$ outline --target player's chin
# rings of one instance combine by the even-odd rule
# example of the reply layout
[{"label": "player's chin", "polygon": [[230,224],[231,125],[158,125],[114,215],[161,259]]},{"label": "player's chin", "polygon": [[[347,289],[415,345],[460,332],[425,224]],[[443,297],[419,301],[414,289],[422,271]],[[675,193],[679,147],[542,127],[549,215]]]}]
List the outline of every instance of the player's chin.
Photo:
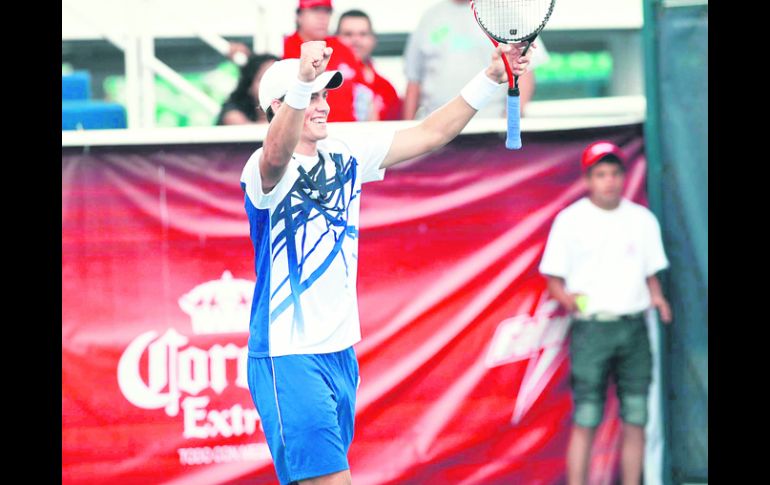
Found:
[{"label": "player's chin", "polygon": [[318,139],[327,138],[327,124],[325,121],[320,123],[312,121],[307,121],[305,124],[305,132],[309,134],[312,137]]},{"label": "player's chin", "polygon": [[327,137],[328,135],[327,127],[326,123],[325,123],[314,126],[314,133],[318,139],[322,139]]}]

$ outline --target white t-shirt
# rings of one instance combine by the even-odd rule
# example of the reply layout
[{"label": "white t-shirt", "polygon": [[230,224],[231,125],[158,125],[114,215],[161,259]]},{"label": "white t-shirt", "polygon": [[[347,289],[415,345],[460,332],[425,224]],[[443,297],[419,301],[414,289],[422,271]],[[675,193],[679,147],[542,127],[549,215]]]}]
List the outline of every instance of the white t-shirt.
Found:
[{"label": "white t-shirt", "polygon": [[648,308],[651,303],[646,278],[668,267],[668,261],[663,249],[659,224],[655,216],[646,208],[624,198],[615,210],[604,210],[594,204],[586,197],[577,201],[560,212],[554,220],[539,268],[542,274],[565,278],[566,292],[585,294],[587,298],[586,314],[604,312],[622,315],[642,311]]},{"label": "white t-shirt", "polygon": [[258,149],[249,159],[242,172],[241,185],[245,193],[245,206],[250,225],[250,233],[255,252],[256,287],[252,304],[248,355],[256,357],[337,352],[348,348],[361,339],[356,290],[359,214],[362,183],[383,180],[385,170],[378,168],[391,147],[393,132],[349,140],[325,139],[317,143],[318,156],[294,154],[283,177],[268,194],[263,194],[259,166],[262,148]]}]

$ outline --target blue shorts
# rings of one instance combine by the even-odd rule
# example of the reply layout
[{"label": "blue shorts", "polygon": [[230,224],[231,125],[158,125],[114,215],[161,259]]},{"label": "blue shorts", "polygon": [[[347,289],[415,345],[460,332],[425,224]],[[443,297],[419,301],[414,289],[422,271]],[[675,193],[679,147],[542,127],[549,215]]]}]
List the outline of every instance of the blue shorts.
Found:
[{"label": "blue shorts", "polygon": [[324,475],[349,469],[347,453],[353,437],[356,393],[359,377],[358,362],[354,351],[352,347],[342,351],[326,354],[308,354],[261,358],[249,357],[247,366],[249,387],[253,401],[258,411],[280,483],[284,485],[300,480]]}]

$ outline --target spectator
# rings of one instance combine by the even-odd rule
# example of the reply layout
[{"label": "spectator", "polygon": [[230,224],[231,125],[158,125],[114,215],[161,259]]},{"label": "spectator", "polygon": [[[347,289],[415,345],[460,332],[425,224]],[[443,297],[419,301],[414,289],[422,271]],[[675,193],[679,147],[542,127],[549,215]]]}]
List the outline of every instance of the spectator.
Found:
[{"label": "spectator", "polygon": [[[372,60],[372,53],[377,44],[377,38],[373,31],[371,21],[368,15],[360,10],[349,10],[341,15],[339,19],[336,33],[340,41],[349,46],[354,52],[363,65],[363,85],[372,92],[372,103],[357,103],[356,108],[358,119],[381,120],[401,120],[401,101],[395,89],[389,81],[375,71]],[[362,95],[360,99],[366,99]],[[359,110],[363,111],[359,116]]]},{"label": "spectator", "polygon": [[[363,66],[351,49],[340,41],[336,36],[329,36],[328,32],[332,9],[332,0],[299,0],[296,19],[296,32],[284,39],[284,47],[283,58],[299,58],[301,44],[308,41],[325,41],[327,46],[332,48],[334,53],[327,69],[340,71],[345,81],[340,88],[329,91],[327,101],[331,108],[328,121],[357,121],[355,109],[355,96],[366,96],[367,92],[356,88],[355,84],[362,84],[363,76],[362,70]],[[371,102],[364,98],[360,103]]]},{"label": "spectator", "polygon": [[539,269],[547,278],[549,293],[573,315],[570,343],[570,379],[574,403],[573,424],[567,452],[567,483],[573,485],[586,484],[591,447],[596,428],[602,421],[609,376],[615,381],[623,424],[621,471],[623,484],[639,484],[642,472],[645,441],[644,430],[647,420],[647,398],[652,376],[652,357],[645,317],[648,308],[657,308],[664,323],[672,320],[670,308],[655,274],[668,267],[657,219],[648,209],[622,197],[625,171],[625,158],[618,146],[608,142],[595,142],[584,150],[581,162],[589,194],[558,213],[550,231]]},{"label": "spectator", "polygon": [[[450,100],[462,86],[467,72],[475,72],[483,67],[490,53],[494,50],[493,45],[477,24],[466,0],[442,0],[424,12],[416,30],[409,37],[405,52],[405,67],[408,83],[403,106],[404,119],[422,118]],[[532,70],[547,60],[547,52],[541,40],[537,38],[528,73],[519,79],[521,111],[524,115],[526,104],[534,95],[535,79]],[[506,91],[500,90],[498,97],[487,105],[485,109],[479,112],[476,118],[498,118],[506,116]]]},{"label": "spectator", "polygon": [[236,87],[224,104],[217,120],[217,125],[233,125],[257,123],[267,123],[265,113],[260,110],[258,94],[260,81],[264,73],[279,58],[269,54],[263,54],[257,55],[251,54],[246,64],[240,68],[240,76]]}]

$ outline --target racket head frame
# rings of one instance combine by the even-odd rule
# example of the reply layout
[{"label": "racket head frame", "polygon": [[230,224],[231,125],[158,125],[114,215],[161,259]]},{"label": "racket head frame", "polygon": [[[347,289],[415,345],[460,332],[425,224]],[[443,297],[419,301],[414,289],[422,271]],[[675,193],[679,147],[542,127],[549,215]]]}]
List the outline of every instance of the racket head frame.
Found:
[{"label": "racket head frame", "polygon": [[535,38],[544,28],[551,16],[555,5],[555,0],[551,0],[546,14],[537,29],[527,35],[518,37],[508,38],[502,38],[488,31],[487,29],[479,19],[477,13],[476,4],[476,0],[470,0],[469,3],[475,19],[479,26],[485,33],[488,37],[496,43],[495,46],[499,43],[507,44],[525,42],[531,43]]},{"label": "racket head frame", "polygon": [[[550,18],[555,4],[555,0],[551,0],[548,11],[538,28],[532,33],[524,37],[509,39],[504,39],[491,33],[487,30],[479,19],[476,8],[475,0],[470,0],[470,5],[474,18],[479,26],[482,30],[492,42],[495,48],[500,44],[508,44],[528,42],[521,55],[525,55],[532,43],[542,30]],[[518,76],[514,76],[508,60],[506,56],[502,56],[507,74],[510,94],[518,95]]]}]

